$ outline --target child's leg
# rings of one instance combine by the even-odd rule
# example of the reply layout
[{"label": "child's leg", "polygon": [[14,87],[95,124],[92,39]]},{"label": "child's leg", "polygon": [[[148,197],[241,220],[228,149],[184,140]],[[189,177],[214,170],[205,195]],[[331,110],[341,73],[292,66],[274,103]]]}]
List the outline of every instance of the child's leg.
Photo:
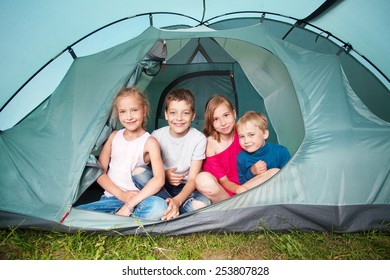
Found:
[{"label": "child's leg", "polygon": [[[144,186],[153,178],[153,174],[152,171],[149,166],[145,166],[145,167],[136,167],[132,173],[132,178],[135,185],[139,190],[143,189]],[[171,198],[171,196],[164,188],[160,188],[162,189],[156,194],[155,195],[160,197],[164,199],[169,198]]]},{"label": "child's leg", "polygon": [[124,205],[124,203],[115,197],[110,197],[102,196],[100,200],[86,204],[83,204],[76,207],[78,209],[94,211],[109,213],[114,214]]},{"label": "child's leg", "polygon": [[217,180],[211,173],[207,172],[201,172],[196,178],[196,186],[197,190],[211,200],[212,203],[216,203],[225,199],[230,198],[229,194],[225,191],[223,187],[219,184]]},{"label": "child's leg", "polygon": [[156,196],[151,196],[146,198],[134,208],[134,210],[131,216],[135,216],[136,218],[140,218],[148,220],[161,220],[168,206],[165,200],[160,197]]},{"label": "child's leg", "polygon": [[181,214],[189,212],[202,208],[211,204],[211,201],[205,196],[199,192],[197,190],[190,195],[180,208],[180,212]]}]

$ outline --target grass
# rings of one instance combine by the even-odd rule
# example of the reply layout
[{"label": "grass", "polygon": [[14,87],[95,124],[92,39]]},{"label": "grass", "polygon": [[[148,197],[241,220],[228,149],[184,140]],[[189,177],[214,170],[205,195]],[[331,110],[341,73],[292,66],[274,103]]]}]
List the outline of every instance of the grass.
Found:
[{"label": "grass", "polygon": [[243,260],[381,260],[390,260],[390,236],[389,232],[374,231],[357,233],[345,233],[341,234],[325,232],[308,232],[292,231],[287,233],[267,231],[256,233],[195,234],[179,236],[150,235],[146,236],[137,235],[117,236],[98,235],[81,232],[71,234],[55,232],[48,232],[15,228],[0,229],[0,259],[15,260],[155,260],[230,260],[238,259]]}]

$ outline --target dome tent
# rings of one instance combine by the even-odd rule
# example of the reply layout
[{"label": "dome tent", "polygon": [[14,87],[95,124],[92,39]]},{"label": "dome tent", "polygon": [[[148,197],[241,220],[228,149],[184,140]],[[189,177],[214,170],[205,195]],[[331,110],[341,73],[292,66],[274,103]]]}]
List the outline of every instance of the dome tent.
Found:
[{"label": "dome tent", "polygon": [[[280,230],[293,228],[321,230],[354,231],[376,228],[388,229],[390,186],[389,177],[389,114],[386,109],[389,104],[388,88],[348,53],[350,48],[342,48],[324,36],[297,26],[291,31],[293,25],[268,19],[261,12],[258,17],[234,18],[192,28],[156,28],[152,26],[133,39],[92,55],[76,57],[61,83],[49,97],[15,126],[0,132],[1,155],[0,200],[1,226],[35,227],[65,231],[85,230],[129,234],[143,231],[173,234],[208,231],[246,231],[259,230],[263,227]],[[273,136],[271,140],[287,146],[293,157],[286,167],[269,181],[252,190],[222,202],[167,222],[152,222],[75,209],[74,205],[100,172],[93,166],[94,156],[110,129],[107,125],[112,100],[120,87],[134,84],[146,90],[150,97],[153,110],[149,131],[159,125],[159,101],[164,90],[184,84],[194,90],[197,100],[208,88],[196,88],[201,84],[210,86],[209,94],[213,93],[218,86],[235,101],[239,114],[251,109],[265,112],[269,117],[272,127]],[[156,42],[165,42],[167,51],[166,62],[158,73],[148,76],[144,62]],[[380,96],[381,103],[365,101],[370,94]],[[193,58],[198,55],[202,63],[194,63]],[[199,83],[199,79],[207,79],[207,83]]]}]

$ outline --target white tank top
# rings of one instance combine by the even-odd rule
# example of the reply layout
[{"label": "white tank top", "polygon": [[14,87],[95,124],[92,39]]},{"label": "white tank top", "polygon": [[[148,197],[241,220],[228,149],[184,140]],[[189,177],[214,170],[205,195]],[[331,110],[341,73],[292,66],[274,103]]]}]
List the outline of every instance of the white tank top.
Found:
[{"label": "white tank top", "polygon": [[[124,129],[118,131],[114,138],[112,142],[111,153],[111,157],[107,174],[112,181],[120,188],[125,191],[130,190],[138,190],[134,184],[132,180],[132,171],[138,166],[145,166],[147,163],[144,162],[144,156],[143,158],[145,144],[150,135],[147,131],[141,136],[131,141],[126,140],[123,135]],[[114,196],[109,192],[105,191],[104,195],[108,197]]]}]

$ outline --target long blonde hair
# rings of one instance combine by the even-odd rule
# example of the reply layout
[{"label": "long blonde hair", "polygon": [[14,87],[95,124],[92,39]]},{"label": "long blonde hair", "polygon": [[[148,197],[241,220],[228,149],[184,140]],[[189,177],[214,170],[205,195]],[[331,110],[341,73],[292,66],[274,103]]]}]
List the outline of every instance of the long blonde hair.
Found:
[{"label": "long blonde hair", "polygon": [[145,130],[146,129],[147,121],[151,110],[150,109],[150,104],[146,96],[139,88],[135,87],[125,87],[120,90],[114,100],[113,105],[112,111],[115,118],[118,118],[118,112],[117,103],[119,98],[127,97],[129,96],[133,96],[137,97],[140,102],[144,112],[144,117],[142,122],[142,126]]},{"label": "long blonde hair", "polygon": [[214,112],[218,106],[222,104],[226,104],[231,111],[232,115],[235,112],[234,108],[230,100],[226,97],[222,95],[215,95],[209,99],[206,104],[205,109],[205,122],[203,130],[203,132],[206,136],[206,137],[210,136],[214,139],[220,142],[220,134],[215,130],[213,125],[214,117]]}]

